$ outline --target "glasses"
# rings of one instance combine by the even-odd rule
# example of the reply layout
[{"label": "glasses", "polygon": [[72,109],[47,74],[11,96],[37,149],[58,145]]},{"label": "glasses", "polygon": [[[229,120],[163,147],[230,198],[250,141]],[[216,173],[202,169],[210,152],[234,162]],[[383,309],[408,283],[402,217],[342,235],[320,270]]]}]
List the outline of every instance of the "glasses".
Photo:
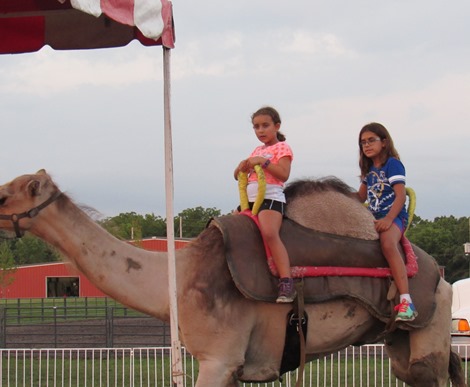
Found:
[{"label": "glasses", "polygon": [[371,145],[374,144],[374,143],[382,140],[380,137],[373,137],[368,139],[362,140],[359,142],[361,146]]}]

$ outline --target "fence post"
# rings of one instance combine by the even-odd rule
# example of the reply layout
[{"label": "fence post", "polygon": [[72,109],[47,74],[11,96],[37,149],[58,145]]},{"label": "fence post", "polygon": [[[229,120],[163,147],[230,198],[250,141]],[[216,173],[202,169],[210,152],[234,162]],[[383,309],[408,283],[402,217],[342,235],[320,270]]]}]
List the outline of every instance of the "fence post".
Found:
[{"label": "fence post", "polygon": [[20,300],[18,297],[17,302],[17,322],[19,326],[21,322],[21,311]]},{"label": "fence post", "polygon": [[53,317],[54,323],[53,321],[54,333],[54,348],[57,348],[57,307],[55,306],[53,306]]},{"label": "fence post", "polygon": [[1,306],[3,307],[0,307],[0,348],[6,348],[6,321],[7,315],[5,306]]},{"label": "fence post", "polygon": [[112,348],[114,347],[113,342],[113,325],[114,327],[113,320],[113,316],[114,308],[112,307],[107,307],[106,310],[106,347],[108,348]]}]

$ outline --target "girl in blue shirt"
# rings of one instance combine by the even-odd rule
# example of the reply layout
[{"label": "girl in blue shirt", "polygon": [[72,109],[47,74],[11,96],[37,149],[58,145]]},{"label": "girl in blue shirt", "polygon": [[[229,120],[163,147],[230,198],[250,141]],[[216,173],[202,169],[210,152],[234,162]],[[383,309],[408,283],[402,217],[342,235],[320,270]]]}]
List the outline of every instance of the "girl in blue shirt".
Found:
[{"label": "girl in blue shirt", "polygon": [[369,123],[362,128],[359,135],[359,164],[361,171],[361,183],[358,193],[359,200],[363,202],[367,201],[369,209],[375,217],[375,228],[379,234],[382,251],[389,264],[392,274],[400,294],[400,304],[394,308],[398,311],[394,321],[411,321],[416,318],[417,312],[412,302],[409,292],[408,278],[404,262],[398,248],[401,239],[407,224],[408,217],[405,205],[406,197],[405,180],[405,169],[394,146],[392,138],[386,128],[378,123]]}]

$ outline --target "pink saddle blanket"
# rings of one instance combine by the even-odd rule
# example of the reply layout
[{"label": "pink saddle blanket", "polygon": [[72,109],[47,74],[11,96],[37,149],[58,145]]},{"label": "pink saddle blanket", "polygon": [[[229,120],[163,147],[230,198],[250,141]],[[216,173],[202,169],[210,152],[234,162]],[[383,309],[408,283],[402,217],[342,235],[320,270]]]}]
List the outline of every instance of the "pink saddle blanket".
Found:
[{"label": "pink saddle blanket", "polygon": [[[379,272],[387,273],[389,270],[378,240],[372,241],[324,233],[306,228],[289,219],[284,219],[280,234],[288,252],[293,267],[313,268],[316,276],[303,276],[301,270],[297,270],[297,278],[302,277],[304,284],[304,299],[306,303],[322,302],[342,297],[354,298],[360,302],[377,318],[385,322],[392,316],[391,304],[387,298],[391,280],[387,275],[376,275],[368,276],[351,274],[353,269],[370,270],[380,268]],[[247,216],[227,215],[212,220],[208,227],[217,227],[223,235],[226,259],[235,285],[245,297],[255,300],[267,302],[276,302],[278,277],[270,270],[261,234],[255,222]],[[435,293],[440,276],[436,261],[417,246],[410,244],[419,265],[417,272],[409,279],[410,293],[419,312],[418,318],[408,325],[412,327],[424,327],[435,311]],[[345,276],[338,274],[341,268],[350,268]],[[327,267],[331,274],[320,274]]]},{"label": "pink saddle blanket", "polygon": [[[299,278],[321,276],[352,276],[391,277],[392,275],[389,267],[371,267],[331,266],[291,266],[291,273],[294,278]],[[403,234],[401,241],[401,245],[405,258],[405,266],[408,277],[412,277],[418,272],[418,267],[417,258],[408,239]],[[278,276],[278,272],[273,259],[269,248],[263,239],[263,243],[265,250],[269,269],[273,275]],[[259,221],[257,216],[252,215],[251,210],[245,210],[240,214],[250,217],[259,228]]]}]

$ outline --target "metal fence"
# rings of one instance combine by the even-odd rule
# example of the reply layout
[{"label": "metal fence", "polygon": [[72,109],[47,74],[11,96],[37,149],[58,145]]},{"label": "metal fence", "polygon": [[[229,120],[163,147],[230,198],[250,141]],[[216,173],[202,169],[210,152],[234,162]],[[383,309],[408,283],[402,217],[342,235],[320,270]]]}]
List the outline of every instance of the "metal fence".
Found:
[{"label": "metal fence", "polygon": [[[2,387],[24,386],[65,387],[65,386],[136,387],[152,386],[161,387],[172,386],[171,373],[171,348],[167,347],[143,348],[110,348],[106,349],[92,348],[42,349],[8,349],[0,350],[0,378]],[[402,387],[407,386],[392,375],[389,361],[384,351],[383,345],[378,344],[359,347],[352,347],[306,364],[302,386],[315,387],[337,386],[354,387],[381,387],[388,386]],[[185,374],[183,383],[185,387],[194,387],[198,371],[197,362],[183,349],[183,369]],[[282,381],[256,384],[252,383],[243,384],[243,386],[282,387],[294,387],[299,376],[297,372],[291,372],[284,375]],[[465,375],[468,375],[467,363],[463,362]]]},{"label": "metal fence", "polygon": [[10,306],[0,306],[0,348],[74,348],[79,347],[102,348],[125,347],[154,346],[154,347],[171,345],[170,328],[168,324],[154,318],[141,314],[118,305],[112,306],[62,306],[32,306],[28,308],[8,305]]},{"label": "metal fence", "polygon": [[[62,299],[0,300],[0,372],[0,385],[5,387],[30,386],[92,386],[109,387],[172,386],[171,375],[171,338],[168,324],[126,308],[108,298],[78,299]],[[307,364],[303,378],[303,386],[315,387],[338,386],[368,387],[377,386],[407,386],[394,377],[383,344],[348,348]],[[197,378],[198,366],[194,358],[183,349],[184,386],[194,386]],[[287,387],[295,385],[299,375],[294,372],[283,375],[282,381],[258,384],[245,384],[245,386]],[[461,345],[453,347],[464,358],[470,358],[470,346]],[[467,362],[462,362],[467,380],[469,380]]]}]

